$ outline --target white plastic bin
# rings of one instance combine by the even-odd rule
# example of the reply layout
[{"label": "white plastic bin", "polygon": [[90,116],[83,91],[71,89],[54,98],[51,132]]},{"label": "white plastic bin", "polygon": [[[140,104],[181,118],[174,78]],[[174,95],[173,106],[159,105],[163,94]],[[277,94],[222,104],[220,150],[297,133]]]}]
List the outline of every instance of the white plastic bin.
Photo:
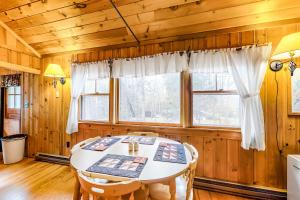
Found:
[{"label": "white plastic bin", "polygon": [[4,164],[8,164],[15,163],[21,161],[24,157],[25,143],[26,135],[24,134],[19,134],[15,135],[8,136],[1,138],[3,154],[3,158]]}]

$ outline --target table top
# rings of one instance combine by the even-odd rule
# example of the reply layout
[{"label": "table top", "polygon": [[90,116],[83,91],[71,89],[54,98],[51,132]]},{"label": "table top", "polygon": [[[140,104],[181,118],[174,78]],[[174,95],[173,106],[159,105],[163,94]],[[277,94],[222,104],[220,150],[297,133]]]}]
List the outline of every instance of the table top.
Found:
[{"label": "table top", "polygon": [[[179,142],[165,138],[157,137],[154,145],[147,145],[139,144],[139,150],[131,153],[128,149],[128,143],[121,143],[127,136],[123,136],[114,136],[122,139],[114,144],[104,151],[95,151],[87,150],[80,148],[73,153],[70,160],[71,164],[75,169],[84,171],[98,161],[103,157],[108,154],[113,154],[131,156],[139,156],[148,158],[146,165],[140,175],[138,180],[145,183],[151,183],[160,182],[179,175],[183,173],[187,169],[192,158],[191,154],[188,149],[184,147],[185,151],[187,164],[183,164],[173,163],[168,162],[154,161],[153,159],[157,150],[159,143],[163,142],[168,143],[172,143],[179,144]],[[109,176],[103,175],[103,178]]]}]

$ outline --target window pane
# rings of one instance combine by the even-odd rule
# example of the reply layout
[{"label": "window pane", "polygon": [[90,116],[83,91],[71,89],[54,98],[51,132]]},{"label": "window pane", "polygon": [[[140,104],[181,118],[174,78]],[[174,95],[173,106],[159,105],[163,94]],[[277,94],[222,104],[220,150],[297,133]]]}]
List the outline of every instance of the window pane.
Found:
[{"label": "window pane", "polygon": [[86,96],[82,96],[82,101],[81,118],[82,120],[99,121],[108,121],[109,119],[109,96],[107,95],[99,96],[101,95],[90,95]]},{"label": "window pane", "polygon": [[85,84],[84,93],[87,94],[95,93],[95,80],[87,80]]},{"label": "window pane", "polygon": [[216,85],[216,74],[208,73],[193,73],[192,78],[192,83],[193,91],[204,91],[211,90],[215,91],[217,86]]},{"label": "window pane", "polygon": [[292,112],[300,112],[300,69],[298,68],[294,71],[294,75],[291,77],[291,81],[292,95]]},{"label": "window pane", "polygon": [[220,126],[224,126],[239,127],[239,95],[213,95],[193,94],[193,125],[205,125]]},{"label": "window pane", "polygon": [[120,78],[120,110],[119,117],[120,121],[146,122],[169,123],[180,123],[180,73],[175,74],[170,74],[151,76],[136,78]]},{"label": "window pane", "polygon": [[108,78],[106,79],[98,79],[96,82],[96,92],[99,93],[109,93],[109,87],[110,79]]},{"label": "window pane", "polygon": [[7,90],[8,94],[14,94],[15,93],[14,88],[15,87],[8,87]]},{"label": "window pane", "polygon": [[230,74],[217,74],[217,90],[236,90],[236,88],[233,78]]},{"label": "window pane", "polygon": [[19,95],[15,95],[15,108],[19,108],[17,109],[21,108],[21,96]]},{"label": "window pane", "polygon": [[8,99],[7,106],[9,108],[14,108],[14,95],[8,95]]},{"label": "window pane", "polygon": [[193,91],[210,91],[229,90],[236,90],[236,88],[235,84],[231,75],[227,73],[220,73],[216,74],[212,73],[193,73],[192,78]]},{"label": "window pane", "polygon": [[21,94],[21,87],[19,86],[17,87],[15,87],[15,94]]}]

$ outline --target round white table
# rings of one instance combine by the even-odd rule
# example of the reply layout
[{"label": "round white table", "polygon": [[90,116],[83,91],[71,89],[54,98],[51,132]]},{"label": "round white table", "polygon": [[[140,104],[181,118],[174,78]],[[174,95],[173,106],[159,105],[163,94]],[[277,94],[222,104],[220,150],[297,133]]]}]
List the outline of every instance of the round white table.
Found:
[{"label": "round white table", "polygon": [[[136,156],[147,157],[148,159],[146,164],[138,179],[140,181],[145,184],[165,182],[175,178],[183,173],[188,167],[189,163],[192,159],[191,153],[185,147],[185,152],[187,164],[183,164],[173,163],[167,162],[155,161],[153,159],[158,147],[159,143],[161,142],[178,144],[178,142],[173,140],[168,139],[159,137],[156,138],[154,145],[147,145],[139,144],[139,150],[135,152],[128,151],[128,143],[122,143],[123,139],[125,139],[128,135],[122,136],[114,136],[122,139],[111,146],[107,149],[103,151],[95,151],[87,150],[80,148],[74,152],[72,154],[70,161],[71,165],[77,170],[81,170],[84,171],[98,161],[103,157],[108,154],[113,154],[131,156]],[[104,178],[107,175],[103,175]]]}]

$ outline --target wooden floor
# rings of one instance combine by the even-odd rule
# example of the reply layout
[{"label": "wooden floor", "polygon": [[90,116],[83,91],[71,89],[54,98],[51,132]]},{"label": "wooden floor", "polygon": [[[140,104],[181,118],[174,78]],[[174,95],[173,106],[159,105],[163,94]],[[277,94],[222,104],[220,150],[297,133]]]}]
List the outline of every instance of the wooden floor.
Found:
[{"label": "wooden floor", "polygon": [[[71,172],[69,167],[55,164],[51,164],[43,162],[38,162],[31,159],[26,159],[19,163],[11,165],[4,165],[2,160],[0,166],[0,200],[29,200],[33,199],[46,200],[68,200],[72,199],[72,195],[74,179]],[[195,190],[195,200],[247,200],[243,198],[228,195],[210,192],[202,190]]]}]

